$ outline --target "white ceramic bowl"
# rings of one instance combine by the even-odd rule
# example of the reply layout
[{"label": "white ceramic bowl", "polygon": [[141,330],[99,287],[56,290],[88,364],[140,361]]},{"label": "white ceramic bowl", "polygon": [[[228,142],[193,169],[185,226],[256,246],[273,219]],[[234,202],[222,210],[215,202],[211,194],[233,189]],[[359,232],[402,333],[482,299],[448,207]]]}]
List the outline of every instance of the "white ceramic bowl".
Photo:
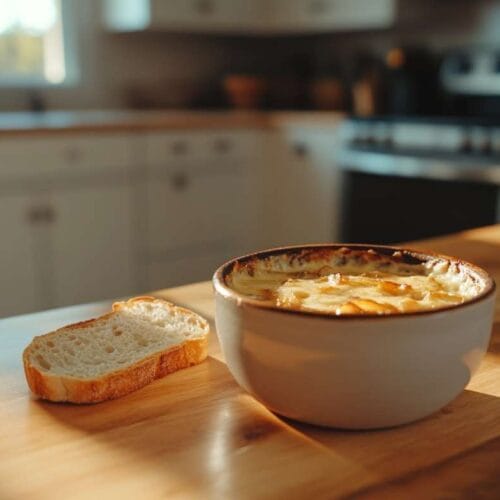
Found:
[{"label": "white ceramic bowl", "polygon": [[[485,271],[471,264],[454,258],[391,247],[356,245],[307,245],[264,251],[230,261],[216,271],[213,279],[216,301],[216,322],[217,332],[228,367],[236,380],[242,387],[274,412],[293,419],[319,425],[350,429],[369,429],[400,425],[428,416],[452,400],[463,390],[478,367],[487,348],[491,334],[495,295],[495,283]],[[226,285],[225,278],[237,261],[316,248],[341,248],[370,249],[387,255],[399,249],[406,255],[423,260],[439,257],[460,263],[485,282],[485,289],[473,300],[444,309],[382,316],[337,316],[278,308],[240,295]]]}]

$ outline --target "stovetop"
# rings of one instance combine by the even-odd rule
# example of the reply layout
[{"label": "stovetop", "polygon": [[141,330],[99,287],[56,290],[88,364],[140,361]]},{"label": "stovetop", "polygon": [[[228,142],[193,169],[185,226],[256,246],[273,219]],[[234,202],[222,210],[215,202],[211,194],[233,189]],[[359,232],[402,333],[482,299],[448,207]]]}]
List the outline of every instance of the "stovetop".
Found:
[{"label": "stovetop", "polygon": [[489,117],[433,116],[424,117],[418,116],[377,116],[368,118],[354,117],[347,120],[342,130],[342,140],[345,147],[383,152],[402,153],[422,156],[451,155],[482,158],[500,157],[500,120]]}]

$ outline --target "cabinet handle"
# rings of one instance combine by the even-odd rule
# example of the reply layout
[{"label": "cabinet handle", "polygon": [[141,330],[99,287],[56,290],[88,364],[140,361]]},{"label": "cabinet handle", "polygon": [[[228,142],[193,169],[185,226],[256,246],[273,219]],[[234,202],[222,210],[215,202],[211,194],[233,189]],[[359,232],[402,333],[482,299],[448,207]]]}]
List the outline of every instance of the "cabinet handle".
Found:
[{"label": "cabinet handle", "polygon": [[301,143],[297,143],[293,145],[293,150],[296,156],[303,158],[307,157],[309,152],[307,147],[305,144]]},{"label": "cabinet handle", "polygon": [[171,176],[171,187],[172,187],[174,191],[182,191],[186,189],[188,187],[189,183],[189,179],[187,175],[185,173],[181,172],[177,172]]},{"label": "cabinet handle", "polygon": [[81,150],[79,148],[75,147],[69,147],[65,150],[64,157],[65,155],[65,160],[70,163],[76,163],[80,161],[83,155]]},{"label": "cabinet handle", "polygon": [[196,10],[199,14],[206,15],[211,15],[215,12],[215,8],[214,1],[212,0],[198,0],[195,5]]},{"label": "cabinet handle", "polygon": [[49,223],[53,223],[56,219],[56,215],[57,215],[55,210],[52,206],[48,205],[45,207],[44,216],[44,222]]},{"label": "cabinet handle", "polygon": [[26,217],[28,222],[33,225],[37,224],[42,221],[43,217],[43,211],[42,207],[38,206],[35,206],[28,209]]},{"label": "cabinet handle", "polygon": [[39,205],[32,207],[28,210],[27,217],[28,222],[33,225],[53,223],[56,218],[56,213],[53,207],[49,205]]},{"label": "cabinet handle", "polygon": [[217,153],[224,154],[228,153],[232,148],[232,146],[231,142],[227,139],[221,138],[222,139],[217,139],[214,144],[214,149]]},{"label": "cabinet handle", "polygon": [[171,146],[171,153],[177,156],[185,155],[188,151],[188,147],[185,141],[175,141]]}]

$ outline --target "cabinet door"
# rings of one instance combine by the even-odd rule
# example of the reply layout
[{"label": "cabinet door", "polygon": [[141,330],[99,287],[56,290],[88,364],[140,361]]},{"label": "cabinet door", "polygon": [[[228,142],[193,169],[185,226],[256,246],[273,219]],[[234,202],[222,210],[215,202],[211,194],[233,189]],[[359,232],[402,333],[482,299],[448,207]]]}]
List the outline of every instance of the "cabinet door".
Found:
[{"label": "cabinet door", "polygon": [[189,249],[195,247],[202,248],[205,244],[231,240],[237,248],[247,236],[248,216],[248,207],[247,186],[245,172],[236,165],[228,168],[209,165],[201,169],[186,162],[176,166],[167,167],[164,172],[154,172],[148,183],[148,209],[149,219],[148,223],[150,253],[157,255],[167,251]]},{"label": "cabinet door", "polygon": [[206,246],[228,241],[234,249],[246,248],[245,243],[251,239],[250,223],[252,216],[252,207],[259,201],[251,197],[254,184],[252,152],[257,150],[258,136],[236,132],[205,131],[193,133],[152,134],[148,141],[148,179],[146,192],[147,208],[147,226],[148,236],[145,240],[145,253],[155,258],[196,248],[201,250]]},{"label": "cabinet door", "polygon": [[68,190],[53,195],[53,204],[54,220],[50,227],[53,256],[53,275],[54,301],[57,306],[87,302],[127,295],[134,292],[133,267],[133,254],[131,202],[129,188],[125,186],[100,186]]},{"label": "cabinet door", "polygon": [[338,181],[335,160],[335,147],[336,141],[335,130],[321,132],[305,129],[286,131],[274,136],[271,155],[272,161],[269,167],[273,174],[268,181],[269,186],[266,201],[271,227],[267,230],[273,245],[280,245],[327,242],[336,238],[337,219]]},{"label": "cabinet door", "polygon": [[389,27],[394,22],[395,10],[394,0],[274,0],[272,4],[274,12],[273,19],[273,25],[276,31],[301,32],[330,31]]},{"label": "cabinet door", "polygon": [[213,32],[236,31],[247,28],[252,28],[260,16],[260,8],[261,2],[257,0],[250,1],[246,0],[151,0],[150,7],[151,25],[155,28],[168,28],[174,30],[180,30],[184,29],[203,32]]},{"label": "cabinet door", "polygon": [[395,15],[395,4],[394,0],[307,0],[307,17],[316,29],[325,30],[330,29],[341,30],[377,28],[386,28],[392,25]]},{"label": "cabinet door", "polygon": [[123,171],[130,165],[131,149],[136,143],[132,135],[102,133],[96,134],[83,133],[64,136],[59,134],[36,137],[22,135],[2,138],[0,153],[0,163],[2,167],[0,173],[0,180],[8,182],[17,181],[28,182],[36,180],[40,182],[46,182],[50,180],[69,179],[80,179],[89,175],[100,176],[116,176],[118,172]]},{"label": "cabinet door", "polygon": [[37,277],[36,265],[39,255],[38,235],[35,225],[37,201],[32,199],[28,195],[8,196],[1,195],[0,201],[0,317],[35,311],[42,307],[41,294]]},{"label": "cabinet door", "polygon": [[104,20],[108,28],[118,31],[128,31],[152,29],[156,30],[224,33],[225,32],[262,34],[297,33],[389,27],[393,23],[395,15],[395,0],[104,0]]},{"label": "cabinet door", "polygon": [[315,164],[312,149],[312,145],[307,137],[300,136],[288,138],[286,155],[287,159],[285,163],[288,169],[288,183],[286,195],[285,225],[286,231],[284,244],[295,244],[328,241],[331,237],[330,216],[330,204],[327,196],[329,179],[324,171]]}]

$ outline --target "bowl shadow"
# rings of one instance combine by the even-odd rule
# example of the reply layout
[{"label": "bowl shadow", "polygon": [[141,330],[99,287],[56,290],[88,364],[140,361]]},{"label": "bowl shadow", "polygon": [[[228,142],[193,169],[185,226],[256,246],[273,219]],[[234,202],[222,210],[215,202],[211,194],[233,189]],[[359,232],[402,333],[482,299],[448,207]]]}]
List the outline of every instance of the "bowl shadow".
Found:
[{"label": "bowl shadow", "polygon": [[426,419],[400,427],[375,431],[349,431],[321,428],[276,416],[241,390],[231,376],[225,364],[214,358],[209,358],[205,363],[169,376],[123,398],[97,405],[81,406],[34,401],[33,404],[64,426],[79,430],[88,444],[97,442],[106,449],[117,463],[138,464],[137,473],[145,469],[156,478],[158,493],[172,497],[180,492],[198,494],[203,490],[205,497],[260,498],[270,494],[269,484],[278,484],[280,493],[299,491],[306,483],[309,494],[343,496],[375,487],[380,481],[411,480],[419,471],[450,460],[500,436],[500,398],[468,389],[444,408]]}]

